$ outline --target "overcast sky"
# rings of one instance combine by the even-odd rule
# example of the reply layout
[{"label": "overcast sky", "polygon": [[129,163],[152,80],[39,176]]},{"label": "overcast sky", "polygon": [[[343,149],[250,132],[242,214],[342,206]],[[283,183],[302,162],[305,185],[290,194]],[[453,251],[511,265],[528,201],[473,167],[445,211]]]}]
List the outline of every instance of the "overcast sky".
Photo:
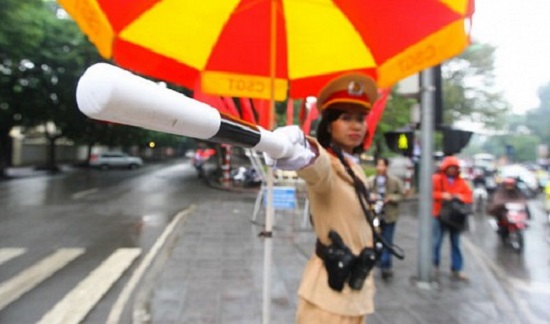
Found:
[{"label": "overcast sky", "polygon": [[476,11],[473,18],[472,37],[484,43],[488,43],[497,46],[495,68],[497,86],[503,90],[506,98],[513,107],[514,112],[522,112],[539,106],[537,91],[539,87],[550,83],[550,0],[476,0]]}]

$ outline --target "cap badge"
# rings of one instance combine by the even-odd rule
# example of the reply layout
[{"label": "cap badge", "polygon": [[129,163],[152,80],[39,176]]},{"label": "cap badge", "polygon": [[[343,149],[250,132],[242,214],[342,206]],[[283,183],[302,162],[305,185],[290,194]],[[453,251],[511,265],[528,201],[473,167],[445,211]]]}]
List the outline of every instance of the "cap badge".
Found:
[{"label": "cap badge", "polygon": [[349,85],[348,86],[348,94],[352,96],[359,96],[357,97],[364,95],[364,91],[362,86],[359,82],[355,81],[350,81]]}]

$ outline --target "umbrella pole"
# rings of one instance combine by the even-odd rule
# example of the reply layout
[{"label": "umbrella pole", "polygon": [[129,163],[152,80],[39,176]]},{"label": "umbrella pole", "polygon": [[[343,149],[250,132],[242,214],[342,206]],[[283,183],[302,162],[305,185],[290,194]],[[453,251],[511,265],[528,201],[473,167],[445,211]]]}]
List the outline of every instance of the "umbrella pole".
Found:
[{"label": "umbrella pole", "polygon": [[[267,168],[267,186],[266,191],[267,197],[265,224],[264,262],[263,295],[263,324],[270,324],[271,285],[272,287],[271,279],[272,255],[273,244],[272,239],[272,231],[274,214],[273,199],[273,185],[274,187],[273,171],[271,167]],[[270,130],[273,130],[273,123],[275,112],[275,101],[274,97],[275,87],[276,63],[276,0],[271,0],[270,47],[270,68],[271,86],[270,94],[271,98],[270,102],[269,119]]]},{"label": "umbrella pole", "polygon": [[264,233],[264,254],[263,289],[263,312],[262,310],[263,317],[262,324],[269,324],[270,322],[271,283],[272,250],[273,249],[272,232],[274,214],[273,201],[273,171],[271,167],[268,167],[267,171],[266,188],[266,197],[267,201],[266,208],[265,226]]}]

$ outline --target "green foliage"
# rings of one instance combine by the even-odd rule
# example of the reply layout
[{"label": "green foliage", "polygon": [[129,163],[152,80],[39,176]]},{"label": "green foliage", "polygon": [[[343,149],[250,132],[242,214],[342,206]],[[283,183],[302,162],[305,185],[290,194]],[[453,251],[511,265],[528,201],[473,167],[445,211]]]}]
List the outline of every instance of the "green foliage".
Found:
[{"label": "green foliage", "polygon": [[26,1],[12,0],[0,0],[0,48],[0,105],[0,176],[4,176],[4,168],[11,163],[11,140],[9,133],[13,126],[22,123],[28,93],[27,89],[33,86],[33,79],[26,77],[28,70],[33,67],[33,62],[28,59],[38,51],[39,47],[45,36],[44,28],[47,21],[43,15],[44,9],[42,0],[30,0]]},{"label": "green foliage", "polygon": [[[455,121],[469,120],[482,123],[486,129],[502,129],[505,122],[504,118],[509,110],[509,105],[503,98],[502,93],[495,90],[494,77],[494,47],[484,44],[474,44],[462,54],[444,63],[442,67],[443,118],[446,125],[453,125]],[[384,151],[383,155],[388,155],[383,136],[384,132],[398,129],[408,125],[410,117],[410,108],[417,100],[404,98],[394,91],[389,100],[375,137],[375,147],[371,148],[371,152],[375,150],[377,146]],[[442,150],[442,135],[438,131],[434,135],[435,150]]]},{"label": "green foliage", "polygon": [[368,177],[369,177],[376,174],[376,167],[373,165],[363,165],[363,170],[367,178]]},{"label": "green foliage", "polygon": [[[275,102],[276,125],[274,125],[275,127],[278,125],[282,126],[286,125],[287,115],[287,101],[283,101],[285,102]],[[298,108],[297,108],[298,100],[294,102],[294,114]],[[297,120],[296,118],[293,119],[296,125]]]},{"label": "green foliage", "polygon": [[511,145],[515,151],[514,161],[536,161],[537,147],[542,144],[550,145],[550,116],[550,84],[547,84],[539,89],[539,95],[540,103],[539,107],[529,111],[525,114],[516,114],[508,116],[504,121],[502,125],[500,135],[495,135],[491,136],[484,141],[479,141],[467,152],[471,154],[479,152],[487,152],[499,156],[504,156],[506,153],[506,145]]},{"label": "green foliage", "polygon": [[[178,145],[182,137],[164,134],[151,136],[152,132],[134,127],[110,124],[89,119],[79,111],[76,102],[76,88],[79,78],[89,66],[102,60],[96,49],[87,39],[71,19],[59,18],[57,14],[58,7],[55,1],[31,0],[22,1],[16,0],[0,0],[3,9],[0,13],[0,45],[3,49],[0,53],[0,138],[6,141],[8,131],[14,126],[19,125],[29,127],[52,122],[56,125],[56,132],[47,135],[53,144],[57,138],[64,137],[71,139],[79,144],[117,146],[146,145],[150,137],[155,137],[160,145]],[[3,148],[1,154],[7,154]]]},{"label": "green foliage", "polygon": [[0,14],[0,48],[3,48],[0,52],[0,130],[4,133],[20,122],[22,118],[21,111],[21,103],[25,98],[24,89],[32,82],[23,78],[32,62],[26,59],[35,54],[45,35],[44,29],[45,21],[41,12],[41,0],[24,1],[14,0],[0,0],[1,9]]},{"label": "green foliage", "polygon": [[526,134],[510,134],[506,135],[492,136],[486,141],[482,147],[484,152],[490,153],[496,156],[506,156],[506,146],[511,145],[515,151],[514,161],[520,162],[529,161],[536,161],[536,148],[539,143],[540,145],[540,140],[537,136]]},{"label": "green foliage", "polygon": [[381,135],[385,132],[394,130],[410,125],[410,110],[412,106],[416,103],[416,100],[399,95],[394,89],[388,101],[383,114],[382,118],[379,123],[377,131],[376,138],[380,138]]},{"label": "green foliage", "polygon": [[527,128],[533,132],[533,134],[539,137],[542,143],[550,146],[550,82],[539,89],[538,95],[540,100],[540,105],[535,109],[528,111],[526,114],[524,122]]},{"label": "green foliage", "polygon": [[503,94],[495,90],[494,61],[494,54],[495,48],[486,44],[475,43],[460,55],[446,62],[442,65],[444,121],[446,125],[452,125],[454,121],[467,120],[483,123],[487,128],[500,129],[503,124],[503,119],[509,110],[509,105],[503,98]]},{"label": "green foliage", "polygon": [[416,101],[415,99],[407,98],[397,93],[395,89],[394,89],[389,97],[381,119],[378,124],[373,140],[372,144],[368,151],[369,153],[386,157],[392,156],[397,154],[390,151],[385,141],[384,134],[386,132],[393,131],[410,125],[410,110]]},{"label": "green foliage", "polygon": [[2,50],[0,53],[1,64],[5,64],[7,60],[11,60],[18,61],[32,54],[35,50],[37,44],[41,41],[44,36],[44,22],[42,18],[42,10],[43,8],[41,0],[0,0],[0,6],[3,10],[0,10],[0,47]]},{"label": "green foliage", "polygon": [[[191,140],[188,138],[182,136],[178,136],[170,134],[148,130],[144,130],[145,134],[142,135],[146,139],[146,143],[149,143],[151,141],[155,142],[157,147],[168,147],[177,148],[183,145],[188,146]],[[133,143],[136,144],[138,143]]]}]

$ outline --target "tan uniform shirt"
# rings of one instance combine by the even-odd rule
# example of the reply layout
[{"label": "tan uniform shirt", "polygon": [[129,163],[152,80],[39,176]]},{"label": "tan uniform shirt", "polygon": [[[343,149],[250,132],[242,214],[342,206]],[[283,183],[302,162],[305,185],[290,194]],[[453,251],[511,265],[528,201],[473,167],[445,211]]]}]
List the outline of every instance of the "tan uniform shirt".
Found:
[{"label": "tan uniform shirt", "polygon": [[[298,175],[306,181],[311,214],[316,234],[323,244],[327,245],[331,243],[327,233],[332,229],[338,232],[347,246],[357,255],[366,246],[373,247],[372,232],[366,220],[353,186],[352,180],[339,160],[330,154],[315,141],[320,154],[311,165],[299,170]],[[362,290],[358,291],[353,290],[346,284],[341,292],[334,291],[328,285],[327,273],[322,260],[314,254],[307,263],[298,293],[301,297],[323,309],[336,314],[355,316],[367,314],[374,312],[374,297],[375,289],[372,271],[366,279]],[[352,169],[358,178],[365,182],[366,180],[363,170],[360,166],[349,161]]]}]

